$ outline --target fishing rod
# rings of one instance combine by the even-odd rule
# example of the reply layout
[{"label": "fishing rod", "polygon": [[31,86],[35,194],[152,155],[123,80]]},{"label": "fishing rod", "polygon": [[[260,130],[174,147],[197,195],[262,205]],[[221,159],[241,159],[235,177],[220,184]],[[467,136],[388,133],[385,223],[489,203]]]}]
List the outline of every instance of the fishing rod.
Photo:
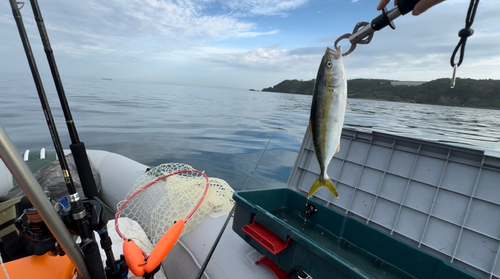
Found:
[{"label": "fishing rod", "polygon": [[[234,204],[226,219],[221,229],[204,262],[200,269],[199,273],[197,275],[196,279],[201,279],[206,268],[225,230],[228,224],[234,213],[236,207]],[[262,158],[269,144],[277,131],[280,127],[280,124],[275,130],[267,142],[258,159],[252,171],[248,177],[242,189],[242,191],[246,189]]]},{"label": "fishing rod", "polygon": [[27,35],[19,8],[16,0],[9,0],[22,42],[31,71],[48,127],[61,168],[66,186],[68,190],[70,200],[72,217],[76,222],[81,241],[80,246],[84,255],[85,261],[91,277],[86,279],[95,279],[106,278],[102,264],[98,246],[95,239],[94,234],[87,217],[87,212],[75,188],[61,144],[57,130],[43,86],[42,82]]},{"label": "fishing rod", "polygon": [[64,115],[71,140],[70,148],[72,152],[85,196],[90,200],[94,197],[98,197],[98,192],[89,161],[84,143],[80,142],[74,121],[72,117],[62,82],[59,73],[45,26],[37,0],[30,0],[35,20],[37,24],[40,35],[42,41],[56,89]]},{"label": "fishing rod", "polygon": [[[30,0],[34,16],[40,35],[44,49],[54,82],[61,106],[66,122],[71,142],[70,147],[75,163],[85,197],[90,200],[94,199],[97,202],[90,202],[94,208],[102,208],[98,205],[94,206],[97,203],[101,203],[98,196],[99,194],[87,154],[85,144],[80,141],[76,127],[73,119],[60,76],[41,12],[39,5],[37,0]],[[107,266],[105,270],[108,277],[115,278],[119,278],[120,271],[117,267],[115,258],[111,247],[112,243],[107,230],[107,221],[100,218],[101,222],[97,225],[93,225],[93,229],[97,231],[101,241],[101,247],[105,252],[107,260]],[[94,212],[92,213],[101,215],[101,212]]]}]

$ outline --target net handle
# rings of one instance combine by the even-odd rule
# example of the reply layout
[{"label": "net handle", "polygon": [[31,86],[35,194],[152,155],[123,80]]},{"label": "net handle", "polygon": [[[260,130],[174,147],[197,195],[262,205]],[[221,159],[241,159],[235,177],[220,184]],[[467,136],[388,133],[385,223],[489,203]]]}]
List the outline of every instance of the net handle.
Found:
[{"label": "net handle", "polygon": [[171,173],[165,175],[157,178],[150,182],[146,184],[136,191],[128,198],[122,204],[115,215],[115,229],[118,234],[123,240],[127,241],[127,238],[123,235],[119,229],[118,222],[118,218],[123,209],[129,201],[142,191],[157,182],[163,179],[167,178],[171,176],[189,172],[192,173],[196,173],[200,174],[205,178],[206,182],[205,189],[200,199],[193,209],[184,220],[184,222],[188,221],[196,211],[199,207],[203,201],[208,191],[209,187],[209,179],[207,175],[203,172],[198,170],[193,169],[191,170],[184,170]]}]

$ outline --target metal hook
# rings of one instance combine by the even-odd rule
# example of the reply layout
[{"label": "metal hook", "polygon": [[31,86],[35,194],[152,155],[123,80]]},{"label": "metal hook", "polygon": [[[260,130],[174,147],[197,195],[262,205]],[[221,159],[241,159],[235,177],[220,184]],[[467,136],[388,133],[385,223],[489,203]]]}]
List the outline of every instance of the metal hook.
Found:
[{"label": "metal hook", "polygon": [[[351,35],[350,33],[346,33],[337,39],[334,44],[335,49],[338,50],[339,48],[338,44],[341,40],[346,39],[348,39]],[[351,45],[347,52],[343,53],[342,56],[346,56],[351,53],[355,49],[357,45],[355,44],[351,44]]]},{"label": "metal hook", "polygon": [[18,6],[19,5],[21,6],[17,8],[20,10],[24,7],[25,3],[26,2],[17,2]]},{"label": "metal hook", "polygon": [[[369,44],[371,41],[373,37],[374,32],[372,30],[369,34],[363,37],[361,37],[354,43],[359,44]],[[355,26],[352,34],[356,34],[365,27],[370,25],[370,23],[366,22],[358,22]],[[354,42],[354,39],[353,40]]]},{"label": "metal hook", "polygon": [[451,83],[450,87],[453,88],[455,87],[456,75],[457,66],[459,65],[455,64],[454,64],[452,77],[451,79]]},{"label": "metal hook", "polygon": [[347,33],[341,36],[335,41],[334,45],[335,49],[339,48],[338,44],[341,40],[346,39],[348,39],[351,43],[351,47],[348,49],[349,50],[341,55],[345,56],[351,53],[356,48],[357,44],[369,44],[371,41],[373,37],[373,30],[368,30],[370,31],[365,34],[366,32],[360,32],[360,30],[363,31],[364,28],[368,26],[368,29],[370,24],[371,23],[365,22],[358,22],[355,26],[352,32],[353,33]]}]

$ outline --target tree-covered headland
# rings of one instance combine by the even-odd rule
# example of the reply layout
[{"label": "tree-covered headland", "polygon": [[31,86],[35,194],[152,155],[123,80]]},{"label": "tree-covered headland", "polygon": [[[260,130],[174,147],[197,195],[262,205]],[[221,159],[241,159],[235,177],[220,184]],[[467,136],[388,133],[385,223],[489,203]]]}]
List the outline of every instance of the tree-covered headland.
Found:
[{"label": "tree-covered headland", "polygon": [[[425,104],[435,104],[442,105],[500,109],[500,80],[484,79],[486,80],[464,79],[457,79],[455,88],[450,88],[450,78],[443,78],[425,82],[401,82],[392,80],[374,79],[354,79],[348,80],[348,97],[352,98],[406,102]],[[312,95],[315,79],[307,81],[299,80],[285,80],[272,87],[265,88],[261,91],[290,93]]]}]

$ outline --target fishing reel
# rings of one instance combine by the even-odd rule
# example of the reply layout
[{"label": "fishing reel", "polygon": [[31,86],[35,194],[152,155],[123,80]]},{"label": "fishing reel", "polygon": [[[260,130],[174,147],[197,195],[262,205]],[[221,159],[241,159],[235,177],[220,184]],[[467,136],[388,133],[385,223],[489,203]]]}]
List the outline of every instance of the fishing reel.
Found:
[{"label": "fishing reel", "polygon": [[50,251],[53,256],[58,255],[63,256],[65,253],[57,243],[57,241],[37,211],[26,197],[23,197],[18,205],[22,211],[21,215],[15,219],[15,225],[19,232],[30,242],[35,245],[32,252],[36,255],[43,255]]},{"label": "fishing reel", "polygon": [[[33,254],[38,255],[43,255],[49,253],[54,256],[62,256],[66,254],[59,244],[37,211],[26,197],[23,197],[20,202],[20,208],[23,213],[15,220],[15,224],[19,232],[28,240],[34,244]],[[98,200],[94,199],[83,199],[82,203],[87,214],[87,219],[93,231],[97,232],[100,238],[100,245],[106,255],[106,266],[104,270],[106,274],[106,278],[113,279],[120,279],[128,273],[128,267],[122,254],[117,261],[114,257],[112,249],[112,242],[107,230],[107,221],[102,203]],[[71,207],[66,196],[63,196],[59,201],[55,202],[49,198],[55,209],[68,230],[74,237],[79,236],[77,220],[75,221],[71,212]],[[83,251],[89,242],[83,238],[80,247]]]},{"label": "fishing reel", "polygon": [[[57,241],[37,211],[26,197],[22,197],[19,205],[22,213],[15,221],[15,225],[19,232],[29,241],[34,244],[34,255],[42,255],[50,252],[54,256],[58,255],[62,257],[65,253],[63,249],[58,245]],[[106,229],[106,222],[104,219],[104,211],[101,203],[95,200],[84,200],[83,203],[86,210],[88,219],[92,228],[99,232]],[[77,224],[72,217],[71,208],[65,196],[57,202],[55,202],[49,198],[69,232],[75,236],[79,236]]]}]

